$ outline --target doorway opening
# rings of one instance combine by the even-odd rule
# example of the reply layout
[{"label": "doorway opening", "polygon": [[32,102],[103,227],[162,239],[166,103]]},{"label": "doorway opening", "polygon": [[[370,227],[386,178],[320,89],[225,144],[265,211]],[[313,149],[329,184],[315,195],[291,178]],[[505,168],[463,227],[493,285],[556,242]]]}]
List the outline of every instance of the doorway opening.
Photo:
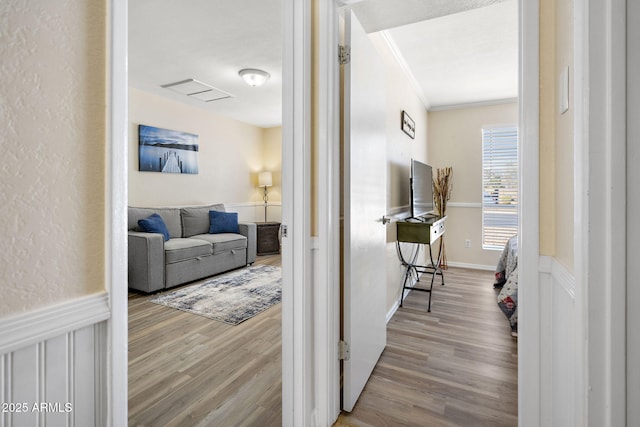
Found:
[{"label": "doorway opening", "polygon": [[[537,49],[537,20],[538,12],[533,8],[523,7],[520,1],[518,21],[525,24],[518,30],[520,52],[517,57],[520,69],[519,79],[521,83],[518,89],[517,97],[520,102],[515,108],[515,116],[521,127],[520,140],[521,154],[519,167],[522,181],[521,187],[523,190],[521,196],[522,200],[526,199],[528,194],[536,194],[537,183],[533,184],[537,178],[538,172],[536,168],[528,162],[537,158],[537,120],[538,104],[537,71],[531,73],[532,69],[538,70]],[[520,256],[526,258],[524,264],[529,266],[538,258],[537,214],[538,200],[529,199],[522,203],[522,209],[526,210],[525,217],[529,219],[535,218],[535,222],[528,222],[527,230],[523,230],[523,218],[519,219],[518,233],[520,242],[525,241],[527,248]],[[535,330],[530,335],[525,332],[525,336],[519,335],[519,342],[525,341],[525,347],[529,348],[538,346]],[[528,385],[523,385],[522,381],[518,381],[521,396],[534,393],[537,386],[533,381]],[[536,305],[537,298],[524,298],[520,303]],[[533,276],[530,269],[524,274],[525,278],[520,280],[527,280],[532,281]],[[524,360],[535,365],[537,361],[530,361],[538,356],[532,355],[525,356]],[[533,408],[537,403],[526,402],[524,407]],[[526,68],[526,78],[522,78]],[[468,206],[457,206],[462,209]],[[527,158],[527,162],[523,162],[523,158]],[[520,243],[521,248],[526,245]],[[518,352],[522,354],[519,346]],[[509,319],[504,319],[507,324]],[[523,404],[520,400],[519,406]]]},{"label": "doorway opening", "polygon": [[[286,204],[283,188],[282,139],[282,45],[281,32],[282,8],[279,1],[255,1],[249,13],[245,5],[215,2],[189,7],[168,1],[148,3],[129,1],[129,162],[127,166],[129,186],[128,205],[137,207],[200,206],[222,203],[227,212],[236,213],[239,222],[256,223],[257,257],[250,269],[258,267],[282,267],[279,227]],[[270,424],[280,424],[282,419],[281,364],[282,317],[281,304],[277,304],[234,326],[183,311],[150,303],[153,296],[129,292],[129,422],[149,425],[179,422],[218,424],[231,422],[234,416],[239,423],[256,417]],[[138,167],[138,126],[142,124],[195,134],[198,138],[198,174],[141,172]],[[248,86],[239,72],[250,68],[262,69],[270,75],[262,86]],[[187,94],[174,91],[176,82],[187,80],[212,88]],[[208,277],[166,290],[162,294],[204,283]],[[270,172],[270,182],[264,181],[264,172]],[[214,91],[221,96],[210,97]]]}]

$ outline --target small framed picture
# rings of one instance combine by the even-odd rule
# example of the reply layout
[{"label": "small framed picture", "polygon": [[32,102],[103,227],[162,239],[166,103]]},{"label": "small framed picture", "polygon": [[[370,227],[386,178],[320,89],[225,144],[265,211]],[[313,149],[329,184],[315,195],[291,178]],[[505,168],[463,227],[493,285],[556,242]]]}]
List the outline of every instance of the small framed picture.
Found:
[{"label": "small framed picture", "polygon": [[408,115],[406,111],[402,110],[401,123],[401,129],[409,136],[413,139],[415,139],[415,123],[413,119]]}]

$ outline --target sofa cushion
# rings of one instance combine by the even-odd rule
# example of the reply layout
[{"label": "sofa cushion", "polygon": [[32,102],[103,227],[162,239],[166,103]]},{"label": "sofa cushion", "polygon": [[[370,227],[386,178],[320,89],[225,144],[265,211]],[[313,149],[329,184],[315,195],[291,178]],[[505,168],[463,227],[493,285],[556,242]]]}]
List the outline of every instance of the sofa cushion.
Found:
[{"label": "sofa cushion", "polygon": [[128,207],[128,230],[139,231],[144,231],[139,228],[138,222],[140,219],[144,219],[155,213],[159,214],[162,218],[169,232],[170,239],[182,237],[182,227],[179,208],[146,208]]},{"label": "sofa cushion", "polygon": [[165,242],[165,263],[173,263],[208,255],[212,255],[212,243],[204,240],[189,238],[176,238]]},{"label": "sofa cushion", "polygon": [[138,223],[139,227],[145,232],[162,234],[165,242],[170,239],[169,232],[161,216],[155,213],[144,219],[139,220]]},{"label": "sofa cushion", "polygon": [[197,207],[186,207],[181,209],[180,212],[183,230],[183,237],[190,237],[195,235],[209,233],[210,225],[209,211],[216,211],[225,212],[224,204],[213,204],[213,205]]},{"label": "sofa cushion", "polygon": [[210,225],[209,234],[229,233],[239,233],[238,220],[238,214],[234,212],[230,213],[213,210],[209,211]]},{"label": "sofa cushion", "polygon": [[247,238],[243,235],[231,233],[222,233],[218,234],[205,234],[193,236],[194,239],[209,241],[213,246],[213,253],[216,254],[221,252],[225,252],[233,250],[241,250],[247,248]]}]

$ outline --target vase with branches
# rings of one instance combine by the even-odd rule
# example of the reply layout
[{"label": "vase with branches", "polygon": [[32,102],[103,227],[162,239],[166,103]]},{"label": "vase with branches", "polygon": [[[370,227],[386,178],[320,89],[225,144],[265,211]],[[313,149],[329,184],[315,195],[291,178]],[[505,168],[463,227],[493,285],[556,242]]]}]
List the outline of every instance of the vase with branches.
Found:
[{"label": "vase with branches", "polygon": [[[433,181],[433,188],[435,207],[439,215],[443,218],[446,214],[446,209],[447,203],[451,196],[452,188],[452,167],[446,167],[436,169],[436,176]],[[444,234],[440,240],[439,248],[440,260],[440,267],[444,269],[448,268],[445,251]]]}]

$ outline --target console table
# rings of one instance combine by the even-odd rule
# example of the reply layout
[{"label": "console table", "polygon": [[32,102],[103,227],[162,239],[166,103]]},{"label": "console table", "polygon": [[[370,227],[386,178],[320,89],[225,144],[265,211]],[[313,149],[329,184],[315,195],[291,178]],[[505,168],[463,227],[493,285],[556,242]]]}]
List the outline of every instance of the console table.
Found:
[{"label": "console table", "polygon": [[256,222],[257,234],[257,255],[277,254],[280,253],[280,242],[279,238],[280,224],[279,222]]},{"label": "console table", "polygon": [[[445,227],[446,217],[432,216],[434,217],[413,218],[396,222],[397,228],[397,237],[396,246],[399,259],[405,269],[400,302],[400,307],[402,307],[404,298],[404,294],[407,289],[425,292],[429,293],[428,310],[430,313],[431,296],[434,280],[437,275],[441,276],[442,284],[444,286],[444,276],[440,266],[442,253],[438,252],[438,257],[434,262],[432,245],[445,233]],[[400,243],[402,242],[428,246],[430,264],[426,265],[417,264],[417,256],[419,251],[417,251],[411,260],[407,260],[404,255]],[[408,286],[407,281],[415,275],[416,282],[420,281],[419,273],[426,273],[431,274],[430,286],[426,288],[415,286]]]}]

